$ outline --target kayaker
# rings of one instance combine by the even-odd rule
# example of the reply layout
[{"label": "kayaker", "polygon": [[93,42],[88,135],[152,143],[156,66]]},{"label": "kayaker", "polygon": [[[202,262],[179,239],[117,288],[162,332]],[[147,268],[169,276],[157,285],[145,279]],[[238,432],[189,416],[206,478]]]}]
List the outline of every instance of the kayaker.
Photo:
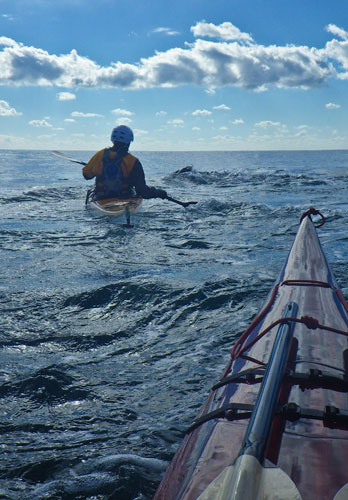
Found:
[{"label": "kayaker", "polygon": [[97,199],[113,197],[127,197],[137,195],[146,199],[155,198],[159,198],[163,199],[167,198],[167,191],[146,185],[144,170],[142,165],[138,159],[128,152],[129,146],[134,139],[133,131],[128,126],[120,125],[113,129],[111,135],[112,147],[103,149],[96,153],[83,168],[82,173],[86,181],[96,177],[94,196]]}]

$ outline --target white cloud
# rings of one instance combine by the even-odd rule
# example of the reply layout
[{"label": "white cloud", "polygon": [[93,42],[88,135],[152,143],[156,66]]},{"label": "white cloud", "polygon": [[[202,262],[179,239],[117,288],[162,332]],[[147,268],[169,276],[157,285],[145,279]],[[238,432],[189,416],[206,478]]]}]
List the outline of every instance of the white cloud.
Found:
[{"label": "white cloud", "polygon": [[300,137],[307,136],[309,133],[310,132],[308,127],[304,126],[305,127],[297,127],[298,132],[295,133],[295,137]]},{"label": "white cloud", "polygon": [[302,137],[306,136],[307,138],[311,132],[311,130],[309,126],[304,124],[296,127],[295,128],[295,135],[294,133],[295,138]]},{"label": "white cloud", "polygon": [[42,128],[40,127],[52,128],[52,126],[51,124],[46,121],[48,120],[43,119],[41,120],[31,120],[29,123],[29,125],[36,127]]},{"label": "white cloud", "polygon": [[166,122],[170,125],[173,125],[175,127],[182,126],[184,125],[184,121],[181,119],[172,119],[174,120],[169,120]]},{"label": "white cloud", "polygon": [[281,123],[279,122],[275,122],[268,120],[264,121],[261,121],[257,123],[255,123],[255,126],[262,128],[276,127],[280,127],[281,125]]},{"label": "white cloud", "polygon": [[65,121],[63,122],[72,123],[76,122],[77,121],[71,118],[68,118],[63,120]]},{"label": "white cloud", "polygon": [[73,117],[90,118],[94,118],[103,117],[103,115],[95,113],[86,113],[74,111],[74,112],[71,113],[72,118]]},{"label": "white cloud", "polygon": [[4,100],[0,100],[0,116],[19,116],[23,114],[21,112],[17,112],[14,108],[11,108],[8,102]]},{"label": "white cloud", "polygon": [[222,105],[214,106],[213,109],[216,110],[230,110],[231,108],[224,104],[220,104]]},{"label": "white cloud", "polygon": [[17,42],[10,38],[3,36],[1,36],[0,39],[0,45],[3,45],[9,47],[19,47],[19,45]]},{"label": "white cloud", "polygon": [[[291,45],[281,46],[274,45],[266,46],[255,43],[247,33],[243,33],[231,23],[216,25],[202,21],[191,28],[195,36],[217,36],[220,41],[197,39],[183,48],[175,47],[163,52],[156,51],[154,55],[131,64],[120,62],[112,62],[107,66],[101,66],[86,57],[80,56],[75,49],[67,54],[56,55],[39,48],[27,46],[6,37],[0,37],[0,43],[3,47],[0,51],[0,85],[15,86],[33,85],[40,86],[54,86],[68,88],[99,88],[142,89],[158,87],[177,87],[183,85],[198,85],[213,93],[215,88],[232,86],[255,91],[264,91],[273,86],[280,88],[301,88],[305,89],[325,86],[330,78],[348,79],[348,41],[334,39],[328,42],[324,48]],[[345,37],[345,31],[331,25],[330,31]]]},{"label": "white cloud", "polygon": [[159,27],[151,31],[151,34],[164,34],[169,36],[173,36],[181,34],[180,33],[171,29],[172,28],[164,27]]},{"label": "white cloud", "polygon": [[156,116],[166,116],[167,114],[167,112],[165,111],[158,111],[160,112],[156,112]]},{"label": "white cloud", "polygon": [[52,139],[52,138],[56,137],[56,134],[42,134],[44,135],[40,135],[39,134],[38,139],[44,140],[48,139]]},{"label": "white cloud", "polygon": [[139,136],[143,136],[148,134],[149,132],[146,130],[138,129],[134,129],[134,133],[136,137]]},{"label": "white cloud", "polygon": [[325,105],[327,109],[339,109],[341,106],[337,104],[333,103],[328,103]]},{"label": "white cloud", "polygon": [[14,17],[12,14],[5,14],[7,13],[3,14],[2,13],[1,17],[6,20],[8,21],[12,21],[10,22],[14,21],[15,18]]},{"label": "white cloud", "polygon": [[65,101],[74,100],[76,99],[76,95],[72,93],[68,92],[61,92],[57,93],[57,99],[60,101]]},{"label": "white cloud", "polygon": [[123,109],[118,108],[111,111],[113,114],[125,116],[130,116],[134,115],[134,113],[130,111]]},{"label": "white cloud", "polygon": [[212,139],[217,142],[226,144],[226,142],[230,141],[232,137],[233,140],[233,137],[226,135],[216,135],[218,136],[213,136]]},{"label": "white cloud", "polygon": [[198,109],[193,112],[192,113],[193,116],[208,116],[212,114],[212,112],[208,110],[202,109],[203,110]]},{"label": "white cloud", "polygon": [[218,129],[224,131],[228,130],[228,127],[224,126],[222,126]]},{"label": "white cloud", "polygon": [[244,120],[242,119],[236,119],[231,123],[234,125],[244,124]]},{"label": "white cloud", "polygon": [[253,40],[250,34],[246,33],[242,33],[236,26],[229,22],[225,22],[219,25],[215,25],[212,23],[208,23],[205,21],[202,21],[191,27],[191,31],[195,37],[203,37],[216,38],[227,41],[236,40],[241,41],[252,42]]},{"label": "white cloud", "polygon": [[[2,134],[0,134],[0,143],[2,147],[7,147],[10,145],[12,145],[18,143],[18,137]],[[22,137],[21,139],[23,139]]]},{"label": "white cloud", "polygon": [[200,131],[201,130],[200,127],[192,127],[192,130],[195,131]]},{"label": "white cloud", "polygon": [[[336,69],[335,67],[336,72],[335,75],[340,79],[348,79],[348,40],[341,41],[334,39],[327,43],[323,52],[325,52],[326,57],[331,59],[335,63]],[[344,71],[339,72],[340,68],[340,64]]]},{"label": "white cloud", "polygon": [[121,117],[123,118],[118,118],[116,121],[116,125],[128,125],[132,123],[132,120],[130,118],[126,117]]},{"label": "white cloud", "polygon": [[348,40],[348,32],[341,28],[340,28],[333,24],[330,24],[325,27],[326,31],[338,36],[344,40]]}]

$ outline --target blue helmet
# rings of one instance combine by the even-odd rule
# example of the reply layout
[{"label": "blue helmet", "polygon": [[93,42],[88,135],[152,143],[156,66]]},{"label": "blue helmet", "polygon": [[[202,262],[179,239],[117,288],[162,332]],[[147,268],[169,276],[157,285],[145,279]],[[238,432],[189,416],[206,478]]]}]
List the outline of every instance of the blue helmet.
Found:
[{"label": "blue helmet", "polygon": [[111,135],[111,141],[114,142],[120,142],[128,144],[134,140],[134,138],[133,131],[128,127],[124,125],[120,125],[113,129]]}]

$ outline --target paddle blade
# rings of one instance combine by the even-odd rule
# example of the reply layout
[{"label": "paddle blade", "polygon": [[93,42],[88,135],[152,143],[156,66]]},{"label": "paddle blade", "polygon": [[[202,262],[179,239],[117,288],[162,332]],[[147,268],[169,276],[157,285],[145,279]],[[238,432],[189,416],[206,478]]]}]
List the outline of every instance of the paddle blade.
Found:
[{"label": "paddle blade", "polygon": [[191,205],[197,204],[199,202],[195,201],[190,201],[186,202],[183,202],[183,206],[185,207]]},{"label": "paddle blade", "polygon": [[348,483],[347,483],[338,491],[333,499],[334,500],[346,500],[348,497]]},{"label": "paddle blade", "polygon": [[296,486],[287,474],[278,467],[263,467],[255,457],[248,455],[243,455],[237,459],[235,464],[225,468],[196,500],[290,500],[302,500]]}]

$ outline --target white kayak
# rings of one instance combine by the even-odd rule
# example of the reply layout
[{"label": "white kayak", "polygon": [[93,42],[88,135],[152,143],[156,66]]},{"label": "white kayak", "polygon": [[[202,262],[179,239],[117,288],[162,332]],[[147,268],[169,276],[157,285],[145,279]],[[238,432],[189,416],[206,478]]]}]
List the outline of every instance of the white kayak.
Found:
[{"label": "white kayak", "polygon": [[113,217],[117,217],[121,216],[125,214],[127,222],[126,226],[131,226],[130,221],[130,216],[139,210],[143,198],[139,197],[131,197],[129,198],[110,198],[98,200],[91,198],[88,203],[91,208],[100,214]]},{"label": "white kayak", "polygon": [[121,198],[123,199],[115,198],[111,198],[100,200],[90,200],[89,205],[90,203],[91,208],[104,215],[111,216],[119,216],[123,215],[127,210],[132,214],[136,212],[139,208],[142,202],[142,197],[133,197],[131,198]]}]

